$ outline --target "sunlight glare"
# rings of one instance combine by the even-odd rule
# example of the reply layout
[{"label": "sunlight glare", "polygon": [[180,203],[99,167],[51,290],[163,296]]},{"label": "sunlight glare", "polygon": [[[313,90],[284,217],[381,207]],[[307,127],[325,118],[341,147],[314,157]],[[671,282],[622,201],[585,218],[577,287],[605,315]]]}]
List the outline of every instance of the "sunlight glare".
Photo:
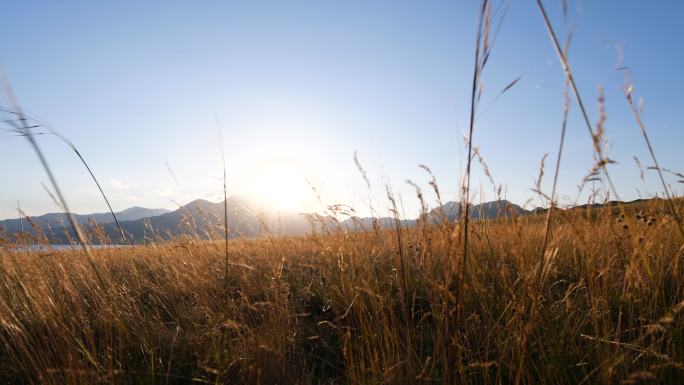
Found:
[{"label": "sunlight glare", "polygon": [[244,191],[246,195],[257,203],[269,208],[281,211],[300,212],[310,210],[315,202],[315,196],[307,181],[311,177],[304,166],[293,161],[277,160],[271,160],[260,164],[251,171],[244,182]]}]

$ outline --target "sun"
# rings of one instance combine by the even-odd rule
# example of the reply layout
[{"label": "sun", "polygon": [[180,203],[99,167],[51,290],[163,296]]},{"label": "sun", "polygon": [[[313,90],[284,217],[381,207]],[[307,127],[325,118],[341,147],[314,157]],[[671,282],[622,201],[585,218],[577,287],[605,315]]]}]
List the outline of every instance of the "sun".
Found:
[{"label": "sun", "polygon": [[242,191],[251,199],[267,208],[280,211],[299,212],[310,210],[315,203],[315,195],[309,183],[312,176],[310,170],[300,162],[282,159],[273,159],[259,163],[253,167],[243,181]]}]

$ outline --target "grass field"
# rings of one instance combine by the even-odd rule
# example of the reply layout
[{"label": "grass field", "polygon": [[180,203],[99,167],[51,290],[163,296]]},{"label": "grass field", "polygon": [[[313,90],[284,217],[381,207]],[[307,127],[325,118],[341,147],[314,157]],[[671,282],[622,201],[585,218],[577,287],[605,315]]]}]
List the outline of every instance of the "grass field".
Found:
[{"label": "grass field", "polygon": [[[502,186],[496,186],[473,138],[483,84],[482,77],[505,12],[482,0],[477,30],[469,116],[464,143],[465,170],[460,174],[459,217],[454,221],[427,219],[427,208],[417,185],[413,184],[423,209],[415,227],[402,222],[390,186],[385,186],[395,225],[356,231],[327,222],[311,226],[317,233],[297,237],[275,236],[229,240],[226,160],[222,147],[223,221],[211,241],[191,234],[138,246],[87,249],[88,241],[72,216],[64,233],[84,248],[58,249],[46,244],[34,249],[41,236],[0,234],[0,384],[609,384],[684,384],[684,201],[676,196],[663,174],[684,180],[684,175],[660,167],[642,119],[643,99],[637,99],[626,66],[624,97],[649,153],[647,169],[657,171],[661,185],[654,187],[664,199],[558,209],[558,181],[570,106],[577,108],[592,144],[593,166],[581,182],[580,193],[588,183],[600,182],[598,190],[589,191],[589,200],[619,199],[607,166],[616,162],[607,156],[605,96],[600,87],[596,120],[590,119],[567,58],[570,32],[562,44],[540,0],[536,2],[565,80],[564,109],[551,191],[542,190],[545,154],[534,191],[549,209],[518,216],[488,220],[469,219],[472,168],[479,166],[500,199]],[[123,243],[127,238],[98,179],[72,141],[23,112],[6,80],[4,87],[11,107],[0,109],[12,135],[27,138],[53,188],[43,187],[64,212],[70,211],[48,162],[33,135],[55,135],[77,155],[112,214]],[[106,244],[108,236],[101,226],[90,238]],[[355,152],[354,161],[370,192],[371,185]],[[427,166],[420,166],[432,176],[431,186],[441,202],[435,178]],[[498,93],[493,102],[518,82],[518,76]]]},{"label": "grass field", "polygon": [[554,233],[541,271],[539,255],[544,233],[543,215],[471,223],[470,252],[467,269],[457,265],[461,242],[458,225],[450,224],[361,232],[336,232],[300,237],[229,241],[229,265],[225,281],[224,244],[183,238],[170,243],[122,249],[94,250],[91,258],[82,252],[0,253],[0,383],[81,384],[112,383],[139,384],[212,383],[306,384],[397,384],[472,383],[476,384],[679,383],[684,379],[684,287],[683,244],[661,199],[635,205],[613,208],[570,210],[554,216]]}]

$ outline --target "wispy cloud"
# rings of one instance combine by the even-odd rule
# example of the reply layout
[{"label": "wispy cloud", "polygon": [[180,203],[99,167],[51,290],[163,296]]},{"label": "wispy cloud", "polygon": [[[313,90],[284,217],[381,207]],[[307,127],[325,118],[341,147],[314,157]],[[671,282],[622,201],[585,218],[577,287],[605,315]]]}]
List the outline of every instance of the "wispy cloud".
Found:
[{"label": "wispy cloud", "polygon": [[119,180],[112,178],[105,180],[105,183],[112,187],[113,187],[120,190],[129,190],[130,186]]},{"label": "wispy cloud", "polygon": [[168,187],[166,187],[162,189],[157,189],[153,190],[154,193],[164,198],[169,198],[178,195],[174,188]]}]

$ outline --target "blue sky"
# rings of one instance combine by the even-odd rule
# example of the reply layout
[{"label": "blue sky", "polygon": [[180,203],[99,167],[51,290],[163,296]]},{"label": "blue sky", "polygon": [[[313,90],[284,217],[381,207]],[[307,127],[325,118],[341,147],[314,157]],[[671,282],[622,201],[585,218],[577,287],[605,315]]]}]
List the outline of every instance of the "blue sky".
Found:
[{"label": "blue sky", "polygon": [[[118,210],[134,205],[171,208],[196,198],[218,200],[221,194],[221,158],[215,121],[221,126],[228,167],[229,191],[249,195],[260,189],[292,195],[302,202],[298,210],[319,209],[312,197],[304,198],[305,178],[319,190],[323,203],[348,203],[363,213],[370,197],[379,210],[386,207],[383,184],[390,183],[402,199],[407,216],[415,215],[418,205],[407,178],[429,190],[427,175],[417,165],[430,165],[447,200],[456,198],[464,162],[463,136],[467,127],[478,1],[303,1],[185,2],[163,1],[16,1],[4,5],[0,20],[0,60],[24,109],[69,137],[88,160]],[[610,168],[622,199],[633,199],[663,190],[649,171],[643,184],[632,156],[649,165],[646,149],[622,95],[623,76],[616,68],[619,46],[624,54],[623,64],[631,67],[637,95],[645,98],[645,120],[662,166],[682,172],[684,106],[681,43],[684,3],[677,1],[569,1],[568,27],[563,24],[560,1],[545,1],[560,35],[569,28],[575,31],[569,57],[592,120],[597,121],[597,89],[602,84],[606,93],[608,152],[618,163]],[[522,79],[478,118],[474,138],[497,183],[504,186],[507,198],[522,205],[530,198],[542,155],[550,153],[544,186],[548,190],[562,117],[563,76],[534,1],[512,1],[483,77],[482,109],[510,82],[522,74]],[[0,218],[15,217],[17,199],[30,216],[58,210],[40,185],[48,180],[24,138],[0,136]],[[55,138],[43,135],[38,138],[75,212],[105,211],[105,206],[75,155]],[[575,200],[577,187],[592,164],[591,141],[573,103],[559,188],[563,205]],[[475,198],[492,199],[492,186],[476,165],[472,185]],[[370,193],[352,161],[356,150],[373,186]],[[295,187],[267,185],[283,168]],[[675,189],[681,190],[673,177],[669,179]],[[177,186],[164,162],[179,181]],[[9,106],[3,94],[0,105]]]}]

